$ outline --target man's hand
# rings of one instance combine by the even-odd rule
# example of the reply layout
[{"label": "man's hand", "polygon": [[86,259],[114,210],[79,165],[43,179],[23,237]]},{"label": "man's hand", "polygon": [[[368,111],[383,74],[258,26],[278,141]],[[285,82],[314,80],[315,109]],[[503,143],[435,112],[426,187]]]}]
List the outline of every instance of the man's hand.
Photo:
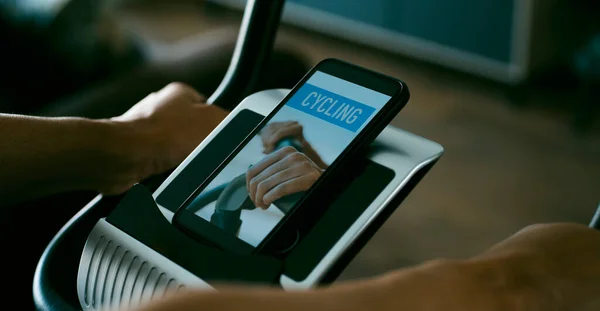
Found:
[{"label": "man's hand", "polygon": [[222,121],[227,112],[215,106],[205,104],[203,96],[184,84],[172,83],[142,100],[121,116],[110,119],[92,119],[73,117],[49,118],[20,115],[0,114],[0,177],[0,205],[69,191],[92,190],[107,194],[118,194],[127,190],[135,183],[176,166]]},{"label": "man's hand", "polygon": [[[370,309],[430,311],[444,310],[453,311],[474,310],[497,311],[587,311],[600,310],[600,232],[582,225],[557,223],[536,225],[527,227],[475,257],[465,260],[436,260],[413,267],[392,272],[375,280],[384,286],[377,295],[382,293],[386,298],[378,298],[381,305]],[[367,298],[363,297],[364,301],[375,301]]]},{"label": "man's hand", "polygon": [[[479,255],[467,260],[439,261],[392,273],[387,277],[397,292],[404,291],[409,298],[405,301],[412,310],[471,310],[502,311],[585,311],[600,310],[600,239],[600,232],[577,224],[558,224],[533,225],[525,228]],[[431,307],[419,309],[419,305]],[[398,300],[394,301],[400,306],[402,302]]]},{"label": "man's hand", "polygon": [[296,121],[287,121],[283,122],[273,122],[266,125],[260,132],[261,137],[265,154],[268,154],[274,151],[278,142],[286,138],[292,138],[298,141],[302,147],[302,152],[308,156],[316,165],[323,169],[327,168],[327,166],[316,151],[315,151],[311,145],[305,138],[303,132],[303,126]]},{"label": "man's hand", "polygon": [[[149,176],[163,172],[176,166],[222,121],[227,114],[225,110],[213,105],[209,105],[205,103],[206,98],[187,85],[180,83],[171,83],[162,89],[149,95],[122,115],[111,119],[114,122],[124,126],[129,130],[139,135],[140,140],[135,144],[141,153],[146,155],[145,161],[146,165],[142,167],[136,180],[130,182],[136,182]],[[119,192],[120,188],[114,191]]]},{"label": "man's hand", "polygon": [[263,209],[267,209],[274,201],[287,195],[303,191],[308,190],[322,174],[322,169],[320,168],[304,154],[295,150],[293,147],[285,147],[267,155],[248,170],[246,176],[246,181],[249,194],[256,207]]},{"label": "man's hand", "polygon": [[496,266],[504,268],[505,277],[499,280],[515,293],[520,292],[521,310],[564,310],[585,311],[600,310],[600,232],[578,224],[559,223],[533,225],[525,228],[472,260],[475,264],[482,263],[488,266]]}]

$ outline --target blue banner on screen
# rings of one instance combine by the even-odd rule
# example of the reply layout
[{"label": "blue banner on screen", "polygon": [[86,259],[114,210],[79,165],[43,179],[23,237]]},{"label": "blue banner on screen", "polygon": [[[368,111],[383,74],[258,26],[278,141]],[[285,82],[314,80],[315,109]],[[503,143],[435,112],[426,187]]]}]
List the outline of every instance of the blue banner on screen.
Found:
[{"label": "blue banner on screen", "polygon": [[306,83],[289,100],[286,105],[333,124],[353,132],[358,131],[370,118],[376,110],[375,108],[339,95],[313,85]]}]

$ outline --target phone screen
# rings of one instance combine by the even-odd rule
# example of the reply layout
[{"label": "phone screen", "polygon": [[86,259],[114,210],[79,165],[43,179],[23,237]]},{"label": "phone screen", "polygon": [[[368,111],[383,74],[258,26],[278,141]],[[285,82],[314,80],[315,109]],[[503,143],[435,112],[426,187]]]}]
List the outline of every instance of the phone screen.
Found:
[{"label": "phone screen", "polygon": [[214,176],[186,205],[185,209],[215,226],[254,247],[261,243],[310,188],[347,147],[377,113],[392,98],[387,95],[317,70],[296,91],[247,142]]}]

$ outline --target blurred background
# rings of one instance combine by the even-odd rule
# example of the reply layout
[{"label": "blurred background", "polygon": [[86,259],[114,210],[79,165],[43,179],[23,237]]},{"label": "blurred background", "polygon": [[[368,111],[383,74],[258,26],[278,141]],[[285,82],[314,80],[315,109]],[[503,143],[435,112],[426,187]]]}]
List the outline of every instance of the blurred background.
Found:
[{"label": "blurred background", "polygon": [[[273,55],[266,71],[262,74],[260,88],[291,87],[309,68],[323,58],[336,57],[405,80],[411,91],[411,101],[394,121],[393,125],[440,143],[446,149],[443,157],[345,271],[342,279],[361,278],[440,257],[461,258],[472,256],[529,224],[568,221],[587,224],[600,200],[600,96],[600,3],[593,0],[419,0],[288,0]],[[78,115],[101,118],[121,113],[145,95],[174,80],[186,82],[208,95],[214,91],[228,67],[245,0],[12,0],[0,2],[1,15],[0,34],[3,40],[1,51],[0,111],[41,115]]]}]

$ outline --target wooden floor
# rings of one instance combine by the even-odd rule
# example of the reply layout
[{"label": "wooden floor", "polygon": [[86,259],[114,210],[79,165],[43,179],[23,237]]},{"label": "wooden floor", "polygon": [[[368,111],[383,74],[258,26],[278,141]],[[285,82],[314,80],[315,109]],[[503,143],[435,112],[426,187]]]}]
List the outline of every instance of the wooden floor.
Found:
[{"label": "wooden floor", "polygon": [[[435,141],[444,146],[445,154],[438,163],[344,272],[342,279],[366,277],[393,269],[413,265],[434,258],[463,258],[476,254],[527,225],[535,223],[569,221],[587,224],[600,200],[600,132],[597,127],[584,137],[577,135],[570,129],[568,107],[576,104],[570,95],[548,93],[531,95],[526,106],[518,106],[503,88],[474,77],[470,77],[364,47],[284,26],[279,33],[278,43],[295,45],[313,64],[326,57],[337,57],[400,78],[407,83],[411,91],[411,101],[394,121],[393,125]],[[213,27],[228,25],[238,26],[240,15],[210,16],[199,6],[191,8],[185,5],[149,6],[131,15],[134,26],[149,20],[151,34],[166,41],[183,37]]]}]

